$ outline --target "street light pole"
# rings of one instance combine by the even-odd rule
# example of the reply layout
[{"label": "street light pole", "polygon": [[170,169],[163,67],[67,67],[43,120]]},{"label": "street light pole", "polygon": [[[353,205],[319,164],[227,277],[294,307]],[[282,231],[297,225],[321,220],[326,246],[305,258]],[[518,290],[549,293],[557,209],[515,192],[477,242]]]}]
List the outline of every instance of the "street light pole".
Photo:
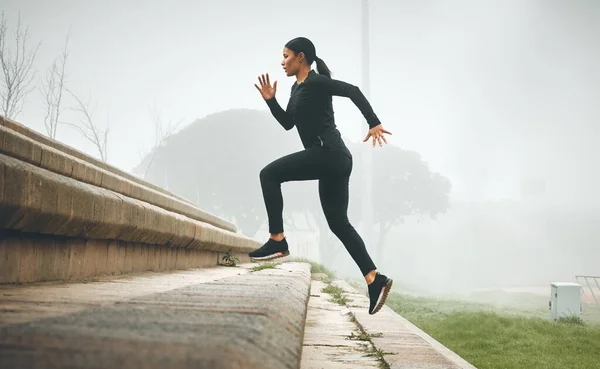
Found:
[{"label": "street light pole", "polygon": [[[363,173],[364,192],[362,198],[363,227],[362,236],[367,247],[370,248],[373,244],[373,223],[372,178],[372,147],[369,142],[363,145],[362,156],[364,166]],[[370,94],[369,58],[370,54],[369,45],[369,11],[368,0],[362,0],[362,83],[361,90],[368,99]],[[361,137],[366,137],[369,129],[367,122],[363,118],[363,129],[364,135]]]}]

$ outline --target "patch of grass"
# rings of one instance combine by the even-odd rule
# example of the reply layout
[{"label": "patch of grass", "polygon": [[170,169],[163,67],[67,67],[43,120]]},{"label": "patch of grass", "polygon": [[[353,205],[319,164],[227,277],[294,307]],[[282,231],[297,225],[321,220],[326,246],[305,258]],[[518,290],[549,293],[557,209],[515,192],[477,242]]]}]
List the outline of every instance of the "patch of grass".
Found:
[{"label": "patch of grass", "polygon": [[345,306],[350,300],[344,295],[343,294],[343,289],[337,286],[331,285],[330,284],[328,285],[322,289],[322,292],[325,293],[329,294],[333,297],[328,301],[333,302]]},{"label": "patch of grass", "polygon": [[[379,359],[381,363],[384,359],[383,358],[384,355],[394,355],[394,354],[390,352],[386,352],[380,349],[374,348],[374,346],[372,346],[372,349],[368,352],[366,356],[371,357],[375,357]],[[386,366],[385,366],[386,368],[388,367]]]},{"label": "patch of grass", "polygon": [[407,296],[391,293],[388,298],[387,305],[479,369],[515,369],[528,368],[563,369],[596,368],[600,349],[600,325],[582,325],[579,318],[569,319],[558,322],[551,321],[546,314],[542,317],[540,311],[510,311],[483,304],[473,304],[462,301],[442,300]]},{"label": "patch of grass", "polygon": [[568,317],[561,317],[557,319],[557,322],[560,323],[568,325],[575,325],[584,326],[585,324],[582,318],[580,317],[575,316],[572,316]]},{"label": "patch of grass", "polygon": [[274,269],[277,267],[277,263],[271,262],[264,262],[266,263],[262,263],[255,266],[250,269],[253,273],[254,272],[266,269]]},{"label": "patch of grass", "polygon": [[381,337],[384,335],[381,333],[370,334],[365,332],[361,332],[359,335],[355,335],[354,332],[351,332],[351,335],[347,336],[346,335],[346,339],[351,340],[369,341],[374,337]]}]

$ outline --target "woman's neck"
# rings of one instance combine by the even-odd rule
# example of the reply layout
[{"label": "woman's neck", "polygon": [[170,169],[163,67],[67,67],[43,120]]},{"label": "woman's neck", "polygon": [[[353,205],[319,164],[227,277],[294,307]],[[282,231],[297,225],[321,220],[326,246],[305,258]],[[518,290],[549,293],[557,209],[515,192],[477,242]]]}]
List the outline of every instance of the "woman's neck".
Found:
[{"label": "woman's neck", "polygon": [[296,74],[297,84],[303,83],[306,78],[311,70],[310,67],[305,67],[307,68],[303,68]]}]

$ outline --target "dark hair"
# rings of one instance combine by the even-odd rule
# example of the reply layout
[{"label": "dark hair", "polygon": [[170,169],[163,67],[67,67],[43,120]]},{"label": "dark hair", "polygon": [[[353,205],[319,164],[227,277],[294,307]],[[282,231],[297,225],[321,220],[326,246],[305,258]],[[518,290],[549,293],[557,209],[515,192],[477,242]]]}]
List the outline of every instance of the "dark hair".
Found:
[{"label": "dark hair", "polygon": [[331,70],[327,66],[325,62],[316,55],[316,50],[314,45],[308,38],[302,37],[298,37],[289,41],[285,46],[287,48],[298,54],[301,52],[304,53],[307,62],[309,66],[315,61],[318,73],[326,76],[331,78]]}]

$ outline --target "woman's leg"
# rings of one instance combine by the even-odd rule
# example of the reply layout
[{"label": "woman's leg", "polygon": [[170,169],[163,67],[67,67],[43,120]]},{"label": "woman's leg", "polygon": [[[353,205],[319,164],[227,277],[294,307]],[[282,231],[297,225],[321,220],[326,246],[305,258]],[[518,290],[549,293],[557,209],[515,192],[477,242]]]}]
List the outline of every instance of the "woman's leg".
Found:
[{"label": "woman's leg", "polygon": [[354,227],[350,224],[347,214],[349,199],[349,178],[352,168],[352,159],[348,158],[347,172],[343,175],[322,177],[319,182],[319,191],[322,207],[329,226],[331,230],[341,241],[361,271],[368,285],[370,302],[369,313],[374,314],[379,311],[385,302],[393,281],[386,276],[377,272],[376,267],[369,254],[362,239]]},{"label": "woman's leg", "polygon": [[320,178],[328,169],[322,159],[324,154],[318,149],[308,149],[284,156],[272,162],[263,168],[260,173],[260,179],[263,197],[268,217],[269,227],[269,233],[274,234],[283,233],[283,200],[281,188],[282,183],[291,181],[312,180]]},{"label": "woman's leg", "polygon": [[265,206],[267,211],[269,228],[270,238],[263,246],[249,253],[249,256],[256,260],[266,260],[289,255],[288,246],[284,236],[283,219],[283,198],[281,188],[281,184],[289,181],[312,180],[320,178],[330,169],[322,158],[327,154],[319,148],[312,148],[290,154],[273,161],[262,169],[260,173],[260,179]]},{"label": "woman's leg", "polygon": [[[335,234],[345,247],[361,271],[362,275],[366,278],[371,274],[373,279],[376,267],[369,254],[366,248],[363,240],[349,221],[347,214],[349,199],[349,176],[352,164],[350,158],[344,159],[344,166],[348,167],[347,174],[336,176],[329,176],[319,180],[319,192],[322,208],[331,231]],[[367,283],[373,282],[371,281],[367,280]]]}]

